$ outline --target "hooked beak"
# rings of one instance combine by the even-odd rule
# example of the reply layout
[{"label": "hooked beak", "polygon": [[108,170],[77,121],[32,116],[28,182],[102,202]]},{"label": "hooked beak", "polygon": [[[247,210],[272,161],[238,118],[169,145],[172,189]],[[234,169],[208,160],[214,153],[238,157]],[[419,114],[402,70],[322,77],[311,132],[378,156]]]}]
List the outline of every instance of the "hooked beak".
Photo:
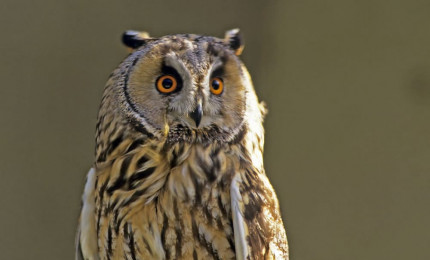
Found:
[{"label": "hooked beak", "polygon": [[198,104],[194,110],[190,113],[189,112],[189,117],[193,119],[195,121],[196,127],[198,127],[201,121],[202,116],[203,114],[202,107],[201,103],[198,103]]}]

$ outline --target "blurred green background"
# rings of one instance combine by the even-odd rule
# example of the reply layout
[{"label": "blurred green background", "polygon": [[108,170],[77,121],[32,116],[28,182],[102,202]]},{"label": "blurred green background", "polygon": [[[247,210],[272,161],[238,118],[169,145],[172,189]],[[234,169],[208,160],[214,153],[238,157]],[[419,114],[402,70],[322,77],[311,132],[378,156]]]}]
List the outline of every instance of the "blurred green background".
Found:
[{"label": "blurred green background", "polygon": [[94,135],[97,111],[105,81],[110,73],[127,53],[120,43],[120,34],[127,29],[146,30],[154,36],[178,33],[193,33],[223,36],[226,29],[240,27],[247,41],[243,58],[250,71],[260,98],[268,103],[265,162],[268,174],[277,191],[286,225],[293,260],[398,259],[430,259],[430,62],[430,0],[390,1],[379,0],[279,1],[82,1],[30,1],[2,0],[0,4],[0,114],[1,118],[0,137],[0,243],[1,259],[74,259],[74,238],[85,176],[93,160]]}]

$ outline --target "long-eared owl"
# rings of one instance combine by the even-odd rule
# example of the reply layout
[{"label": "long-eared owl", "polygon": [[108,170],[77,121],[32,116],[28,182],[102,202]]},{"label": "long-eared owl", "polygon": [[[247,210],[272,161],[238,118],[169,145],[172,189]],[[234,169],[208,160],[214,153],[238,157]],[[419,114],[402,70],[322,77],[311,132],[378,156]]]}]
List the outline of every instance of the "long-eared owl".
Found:
[{"label": "long-eared owl", "polygon": [[96,130],[96,159],[88,174],[83,196],[83,202],[77,237],[77,259],[288,259],[288,244],[277,198],[263,167],[264,130],[262,124],[266,106],[258,102],[249,74],[239,57],[244,47],[238,29],[227,31],[225,38],[186,34],[170,35],[154,39],[144,32],[127,31],[123,36],[123,42],[132,51],[111,75],[107,83],[101,102]]}]

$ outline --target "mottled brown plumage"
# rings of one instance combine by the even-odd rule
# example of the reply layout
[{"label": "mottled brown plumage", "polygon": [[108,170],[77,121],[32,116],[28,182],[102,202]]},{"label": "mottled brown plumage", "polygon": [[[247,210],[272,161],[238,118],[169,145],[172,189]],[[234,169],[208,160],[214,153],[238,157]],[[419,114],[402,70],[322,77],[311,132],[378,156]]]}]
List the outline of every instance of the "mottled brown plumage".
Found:
[{"label": "mottled brown plumage", "polygon": [[[225,39],[194,35],[172,35],[156,39],[144,34],[128,32],[124,35],[124,43],[134,49],[112,74],[105,89],[99,113],[96,135],[96,162],[88,174],[83,200],[83,204],[77,241],[77,259],[288,259],[288,246],[276,195],[264,171],[262,158],[264,139],[262,123],[265,112],[264,106],[258,103],[248,72],[238,57],[243,48],[237,29],[227,32]],[[169,80],[160,82],[169,90],[173,86],[178,89],[167,94],[160,91],[159,80],[164,75],[169,75]],[[221,93],[214,91],[222,83]],[[213,78],[221,79],[220,83],[214,83]]]}]

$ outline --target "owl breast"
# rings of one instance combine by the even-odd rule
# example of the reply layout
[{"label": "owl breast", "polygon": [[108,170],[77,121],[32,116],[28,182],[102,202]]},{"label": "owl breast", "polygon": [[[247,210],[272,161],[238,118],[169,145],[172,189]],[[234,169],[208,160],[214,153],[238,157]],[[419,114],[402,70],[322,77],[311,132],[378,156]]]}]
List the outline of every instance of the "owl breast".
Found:
[{"label": "owl breast", "polygon": [[[235,253],[230,192],[230,184],[240,162],[239,152],[244,149],[237,145],[224,145],[216,143],[206,145],[181,143],[167,147],[153,144],[142,145],[109,163],[105,171],[100,166],[96,190],[102,191],[96,195],[99,246],[100,252],[106,252],[106,259],[110,256],[123,257],[122,254],[134,255],[136,259],[235,259]],[[120,173],[120,177],[111,180],[112,172],[115,168]],[[130,142],[128,149],[134,145]]]}]

